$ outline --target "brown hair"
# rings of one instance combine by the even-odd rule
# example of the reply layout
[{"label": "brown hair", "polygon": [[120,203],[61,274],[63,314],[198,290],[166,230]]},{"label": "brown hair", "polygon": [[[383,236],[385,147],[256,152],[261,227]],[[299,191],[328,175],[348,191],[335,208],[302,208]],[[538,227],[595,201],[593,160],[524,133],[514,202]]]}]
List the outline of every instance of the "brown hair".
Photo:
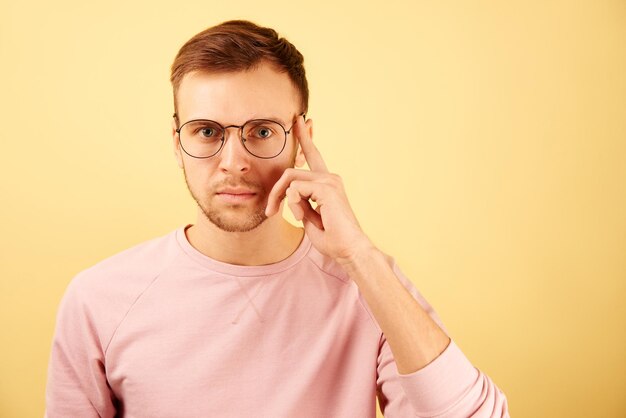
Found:
[{"label": "brown hair", "polygon": [[280,38],[275,30],[244,20],[230,20],[209,28],[195,35],[184,44],[179,51],[171,67],[171,75],[170,80],[173,86],[174,106],[176,110],[176,95],[181,82],[185,74],[195,71],[199,71],[211,73],[220,72],[232,72],[249,70],[258,65],[264,60],[274,64],[278,71],[286,72],[300,94],[302,111],[306,112],[308,108],[309,91],[303,63],[303,57],[296,47],[284,38]]}]

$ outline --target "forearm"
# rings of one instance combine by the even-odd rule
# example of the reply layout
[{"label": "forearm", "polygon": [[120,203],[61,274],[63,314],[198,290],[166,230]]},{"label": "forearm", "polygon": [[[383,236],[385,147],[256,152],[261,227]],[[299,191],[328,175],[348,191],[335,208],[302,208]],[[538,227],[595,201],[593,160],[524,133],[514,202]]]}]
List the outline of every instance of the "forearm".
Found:
[{"label": "forearm", "polygon": [[398,372],[402,374],[408,374],[423,368],[440,355],[450,343],[450,339],[414,298],[402,284],[386,261],[383,253],[374,247],[370,247],[349,260],[340,260],[341,264],[349,276],[357,285],[385,336],[392,351]]}]

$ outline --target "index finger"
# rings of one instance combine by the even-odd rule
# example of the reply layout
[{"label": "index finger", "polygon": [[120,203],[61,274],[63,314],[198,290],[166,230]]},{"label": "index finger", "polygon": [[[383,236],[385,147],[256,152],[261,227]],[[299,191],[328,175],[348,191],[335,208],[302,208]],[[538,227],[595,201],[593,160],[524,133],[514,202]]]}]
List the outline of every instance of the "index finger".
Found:
[{"label": "index finger", "polygon": [[309,130],[307,129],[303,118],[302,120],[298,117],[295,125],[296,129],[295,133],[302,148],[307,163],[312,171],[323,172],[328,173],[329,171],[318,149],[313,143]]}]

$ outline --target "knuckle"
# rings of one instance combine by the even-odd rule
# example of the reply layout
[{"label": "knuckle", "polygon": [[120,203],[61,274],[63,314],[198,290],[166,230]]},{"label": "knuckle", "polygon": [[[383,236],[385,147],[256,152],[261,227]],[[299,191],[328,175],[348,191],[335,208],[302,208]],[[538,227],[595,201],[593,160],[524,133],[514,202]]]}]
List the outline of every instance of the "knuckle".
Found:
[{"label": "knuckle", "polygon": [[329,173],[328,178],[329,183],[336,186],[341,186],[342,184],[342,178],[338,175],[334,173]]}]

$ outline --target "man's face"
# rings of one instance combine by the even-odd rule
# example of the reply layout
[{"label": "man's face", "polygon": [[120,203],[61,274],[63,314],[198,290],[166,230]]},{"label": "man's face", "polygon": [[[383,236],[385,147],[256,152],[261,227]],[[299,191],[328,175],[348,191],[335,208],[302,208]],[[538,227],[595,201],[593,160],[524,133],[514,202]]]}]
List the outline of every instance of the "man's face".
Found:
[{"label": "man's face", "polygon": [[[194,158],[186,154],[180,147],[176,126],[172,122],[174,150],[179,166],[184,170],[185,181],[192,196],[208,220],[222,230],[230,232],[244,232],[254,229],[267,218],[264,213],[269,193],[286,168],[303,165],[304,159],[293,130],[288,134],[285,148],[277,157],[270,159],[260,159],[247,152],[242,143],[237,128],[228,128],[225,135],[225,143],[218,154],[204,159]],[[210,74],[196,72],[188,73],[182,80],[177,95],[177,111],[179,126],[192,119],[209,119],[219,122],[222,126],[241,125],[251,119],[270,119],[280,121],[287,131],[301,112],[299,95],[286,73],[281,73],[265,62],[252,71]],[[253,196],[237,198],[221,192],[228,188],[249,190]],[[307,128],[312,129],[309,122]]]}]

